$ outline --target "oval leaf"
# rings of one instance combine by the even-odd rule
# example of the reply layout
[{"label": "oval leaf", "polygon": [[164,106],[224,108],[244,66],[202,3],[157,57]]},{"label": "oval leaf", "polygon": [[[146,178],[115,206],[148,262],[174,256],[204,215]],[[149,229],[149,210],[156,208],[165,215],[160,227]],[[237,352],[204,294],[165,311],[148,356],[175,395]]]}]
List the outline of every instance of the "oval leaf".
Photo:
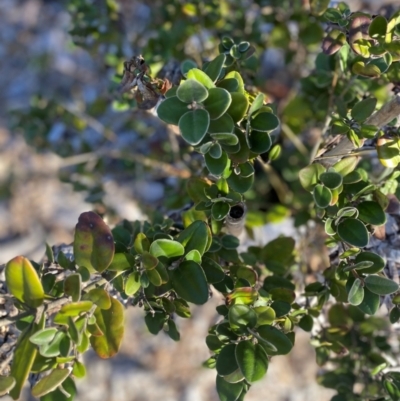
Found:
[{"label": "oval leaf", "polygon": [[178,88],[176,94],[179,100],[186,103],[201,102],[205,100],[208,96],[208,92],[204,85],[193,79],[188,79],[181,84]]},{"label": "oval leaf", "polygon": [[180,132],[184,140],[190,144],[194,146],[199,144],[205,136],[207,132],[209,126],[210,118],[209,113],[205,110],[201,109],[197,109],[188,112],[183,115],[180,119],[178,124]]},{"label": "oval leaf", "polygon": [[204,72],[197,68],[193,68],[188,71],[187,75],[187,79],[193,79],[199,82],[205,86],[208,89],[215,87],[215,86],[211,78]]},{"label": "oval leaf", "polygon": [[393,281],[387,278],[376,275],[370,275],[365,278],[365,284],[368,289],[372,292],[379,295],[386,295],[391,294],[399,290],[399,285]]},{"label": "oval leaf", "polygon": [[227,111],[228,114],[232,117],[233,121],[237,123],[238,122],[242,120],[246,113],[248,108],[248,100],[246,96],[242,93],[236,92],[232,92],[231,95],[232,101]]},{"label": "oval leaf", "polygon": [[204,272],[200,265],[193,261],[183,261],[173,272],[172,279],[172,283],[175,290],[180,297],[189,302],[196,304],[203,304],[207,302],[209,293],[206,277]]},{"label": "oval leaf", "polygon": [[0,376],[0,396],[6,395],[11,389],[15,386],[16,382],[14,378],[10,376],[6,377],[4,376]]},{"label": "oval leaf", "polygon": [[267,112],[263,112],[258,114],[257,115],[250,123],[252,129],[263,132],[275,130],[279,125],[279,120],[274,114]]},{"label": "oval leaf", "polygon": [[216,387],[218,395],[220,399],[220,401],[237,401],[239,398],[243,390],[243,386],[242,382],[236,383],[231,383],[227,382],[224,378],[218,375],[217,374],[216,383]]},{"label": "oval leaf", "polygon": [[386,215],[381,206],[377,202],[373,201],[365,201],[360,203],[357,207],[359,214],[358,218],[366,223],[378,226],[382,225],[386,223]]},{"label": "oval leaf", "polygon": [[29,260],[21,256],[17,256],[7,263],[5,269],[5,278],[8,289],[13,296],[30,307],[35,308],[43,304],[44,296],[44,291],[37,273]]},{"label": "oval leaf", "polygon": [[224,346],[218,356],[216,364],[216,369],[219,375],[224,376],[228,375],[234,372],[238,367],[236,359],[235,352],[236,344],[229,344]]},{"label": "oval leaf", "polygon": [[361,281],[358,277],[357,279],[355,279],[352,285],[348,295],[348,300],[350,304],[355,305],[359,305],[363,301],[364,295],[364,289]]},{"label": "oval leaf", "polygon": [[85,212],[80,215],[75,229],[74,244],[74,250],[75,262],[79,267],[84,266],[91,272],[103,272],[111,263],[113,259],[115,249],[113,237],[110,229],[104,222],[99,215],[93,212]]},{"label": "oval leaf", "polygon": [[153,242],[150,247],[150,254],[158,258],[159,257],[175,258],[183,255],[185,251],[184,247],[179,242],[167,239],[158,239]]},{"label": "oval leaf", "polygon": [[161,102],[157,109],[157,114],[160,119],[169,124],[178,125],[180,119],[184,114],[188,112],[188,104],[183,102],[179,100],[177,96],[173,96],[168,98]]},{"label": "oval leaf", "polygon": [[[257,331],[262,340],[264,339],[275,346],[277,350],[268,352],[269,355],[285,355],[289,353],[293,347],[293,344],[285,334],[276,328],[270,325],[262,325],[257,328]],[[262,342],[259,343],[262,344]]]},{"label": "oval leaf", "polygon": [[226,59],[226,55],[222,53],[222,54],[218,55],[215,59],[208,63],[206,67],[204,68],[204,72],[214,81],[212,82],[216,82],[221,73],[223,65],[224,65]]},{"label": "oval leaf", "polygon": [[50,372],[50,374],[41,379],[32,389],[32,395],[35,397],[40,397],[54,390],[63,383],[66,378],[70,375],[70,370],[66,368],[64,369],[55,369]]},{"label": "oval leaf", "polygon": [[341,239],[346,242],[356,247],[364,247],[368,245],[369,239],[369,234],[364,224],[359,220],[352,218],[347,219],[343,220],[338,224],[337,228],[337,232]]},{"label": "oval leaf", "polygon": [[220,88],[211,88],[208,92],[208,96],[203,103],[205,108],[208,112],[211,120],[219,119],[228,109],[232,101],[231,95],[226,89]]},{"label": "oval leaf", "polygon": [[90,342],[95,352],[102,358],[109,358],[113,356],[118,352],[124,332],[124,309],[122,304],[116,299],[111,297],[111,307],[106,310],[97,307],[94,313],[96,318],[96,322],[103,334],[102,336],[90,336]]},{"label": "oval leaf", "polygon": [[252,341],[248,340],[246,341],[242,341],[236,345],[235,354],[237,363],[242,373],[247,381],[251,383],[261,379],[266,373],[268,368],[268,358],[266,353],[263,347],[259,344],[254,344]]},{"label": "oval leaf", "polygon": [[331,202],[332,198],[332,193],[329,188],[325,187],[324,185],[318,184],[314,187],[313,194],[314,200],[317,206],[321,208],[325,208],[329,206]]}]

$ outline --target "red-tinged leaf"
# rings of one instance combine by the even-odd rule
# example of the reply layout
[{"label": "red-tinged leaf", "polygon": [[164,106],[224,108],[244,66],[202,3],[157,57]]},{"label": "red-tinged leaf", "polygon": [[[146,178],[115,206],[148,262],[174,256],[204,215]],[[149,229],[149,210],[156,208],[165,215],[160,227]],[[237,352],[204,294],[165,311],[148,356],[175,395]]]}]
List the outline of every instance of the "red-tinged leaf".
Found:
[{"label": "red-tinged leaf", "polygon": [[84,266],[91,272],[102,272],[110,265],[113,259],[115,248],[113,237],[110,229],[96,213],[92,212],[85,212],[80,215],[75,229],[74,248],[75,261],[78,266]]},{"label": "red-tinged leaf", "polygon": [[111,298],[111,307],[107,310],[96,308],[94,315],[96,318],[96,322],[100,329],[104,334],[100,336],[90,338],[90,343],[97,354],[102,358],[109,358],[113,356],[118,352],[124,333],[124,311],[123,306],[119,301],[114,298]]}]

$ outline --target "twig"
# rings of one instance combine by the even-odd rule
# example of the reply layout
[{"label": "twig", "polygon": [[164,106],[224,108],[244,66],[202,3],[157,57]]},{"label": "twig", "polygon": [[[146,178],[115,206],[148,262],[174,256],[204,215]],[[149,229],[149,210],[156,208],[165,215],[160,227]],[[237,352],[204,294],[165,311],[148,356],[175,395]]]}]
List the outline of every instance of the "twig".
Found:
[{"label": "twig", "polygon": [[[365,121],[365,124],[376,126],[380,128],[387,124],[399,115],[400,115],[400,95],[396,95],[394,98],[384,105],[381,109],[377,111]],[[330,167],[336,163],[344,155],[349,153],[356,148],[352,142],[345,136],[341,136],[337,142],[336,147],[331,150],[324,152],[323,148],[314,160],[317,160],[326,167]],[[360,139],[361,147],[365,140],[366,139]]]},{"label": "twig", "polygon": [[[26,311],[15,316],[2,318],[0,320],[0,327],[3,327],[12,324],[16,321],[28,316],[32,315],[34,313],[31,311]],[[66,298],[61,298],[46,304],[44,307],[45,312],[50,314],[52,314],[48,312],[62,306],[70,301],[68,297],[64,297]],[[87,291],[93,288],[97,285],[107,282],[104,278],[97,278],[92,281],[88,283],[88,285],[83,288]]]},{"label": "twig", "polygon": [[152,169],[157,169],[165,173],[166,176],[174,176],[182,178],[188,178],[192,175],[189,170],[175,167],[167,163],[144,156],[144,155],[132,152],[125,152],[118,150],[103,149],[66,158],[60,161],[59,168],[64,168],[78,164],[92,161],[104,157],[109,157],[115,159],[123,159],[136,162]]}]

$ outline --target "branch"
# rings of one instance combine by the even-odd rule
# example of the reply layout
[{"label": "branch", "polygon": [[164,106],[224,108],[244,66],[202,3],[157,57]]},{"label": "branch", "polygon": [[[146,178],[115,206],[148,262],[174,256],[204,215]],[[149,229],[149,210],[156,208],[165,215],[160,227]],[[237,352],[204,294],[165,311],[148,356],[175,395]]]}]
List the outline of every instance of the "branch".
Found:
[{"label": "branch", "polygon": [[[331,167],[345,155],[356,149],[353,143],[344,135],[336,137],[322,149],[318,153],[314,161],[317,161],[326,167]],[[400,115],[400,95],[396,95],[394,98],[384,105],[381,109],[377,111],[365,121],[365,124],[377,126],[379,128],[381,128],[387,124],[399,115]],[[326,146],[336,142],[337,144],[333,149],[326,151]],[[364,143],[365,139],[361,140],[361,145]]]}]

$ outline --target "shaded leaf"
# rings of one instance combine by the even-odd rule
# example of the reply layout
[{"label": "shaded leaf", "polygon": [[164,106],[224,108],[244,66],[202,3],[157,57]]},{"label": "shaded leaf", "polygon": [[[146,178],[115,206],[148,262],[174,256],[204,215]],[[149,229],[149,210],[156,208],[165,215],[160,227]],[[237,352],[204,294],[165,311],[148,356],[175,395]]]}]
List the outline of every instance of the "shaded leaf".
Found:
[{"label": "shaded leaf", "polygon": [[208,299],[208,287],[206,277],[204,272],[200,265],[192,261],[184,261],[173,271],[172,278],[172,283],[175,290],[179,296],[189,302],[196,304],[204,304]]},{"label": "shaded leaf", "polygon": [[266,353],[263,347],[259,344],[254,344],[252,341],[248,340],[239,342],[236,346],[235,352],[237,363],[240,369],[247,381],[251,383],[261,379],[266,374],[268,367],[268,358]]},{"label": "shaded leaf", "polygon": [[95,271],[100,272],[104,271],[111,263],[113,259],[115,249],[113,237],[110,229],[96,213],[90,212],[85,212],[80,215],[75,229],[74,244],[74,251],[75,261],[78,266],[83,266],[91,272]]}]

